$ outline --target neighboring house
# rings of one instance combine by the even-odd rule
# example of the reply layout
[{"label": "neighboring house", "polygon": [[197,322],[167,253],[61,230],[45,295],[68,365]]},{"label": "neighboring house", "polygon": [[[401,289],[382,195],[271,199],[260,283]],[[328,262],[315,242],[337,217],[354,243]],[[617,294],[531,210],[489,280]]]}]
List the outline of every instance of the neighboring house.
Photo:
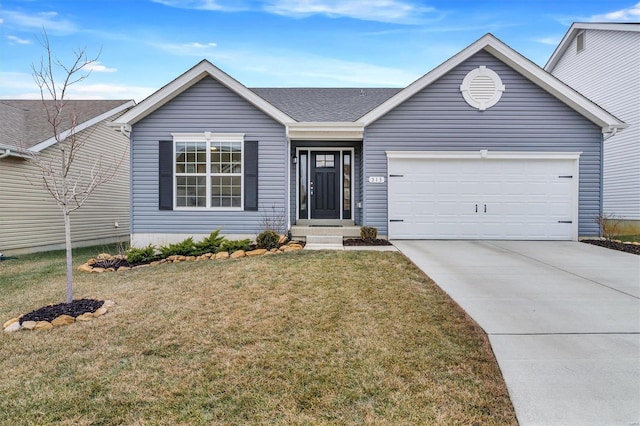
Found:
[{"label": "neighboring house", "polygon": [[608,139],[604,145],[604,183],[604,215],[624,219],[626,229],[620,229],[626,233],[640,233],[640,23],[574,23],[568,31],[545,66],[546,70],[629,125],[625,131]]},{"label": "neighboring house", "polygon": [[[30,158],[37,156],[54,164],[60,164],[56,141],[42,100],[0,100],[0,252],[7,254],[16,254],[64,248],[65,238],[63,214],[47,191],[40,186],[42,173]],[[73,246],[83,246],[129,240],[129,165],[128,138],[108,127],[107,123],[134,105],[134,101],[118,100],[66,100],[62,136],[71,131],[70,115],[77,116],[75,131],[79,141],[83,141],[84,145],[73,163],[74,172],[89,175],[97,160],[101,159],[104,170],[113,169],[114,162],[119,163],[117,173],[111,181],[99,187],[82,207],[71,214]]]},{"label": "neighboring house", "polygon": [[163,244],[190,236],[200,237],[219,227],[227,237],[253,237],[264,229],[264,217],[272,211],[282,212],[294,235],[302,235],[329,225],[345,227],[363,225],[378,227],[379,235],[394,239],[538,239],[571,240],[600,234],[594,218],[601,212],[601,169],[603,136],[624,127],[624,123],[553,77],[489,33],[404,89],[249,89],[205,60],[201,62],[114,121],[132,140],[132,244]]}]

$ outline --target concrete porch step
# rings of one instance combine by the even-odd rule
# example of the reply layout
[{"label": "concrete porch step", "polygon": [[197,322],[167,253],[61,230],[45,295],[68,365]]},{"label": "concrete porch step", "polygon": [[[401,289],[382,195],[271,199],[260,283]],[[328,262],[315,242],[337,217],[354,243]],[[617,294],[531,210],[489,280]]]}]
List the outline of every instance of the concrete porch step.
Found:
[{"label": "concrete porch step", "polygon": [[310,236],[339,236],[343,238],[356,238],[360,236],[360,226],[319,226],[295,225],[291,227],[292,238],[296,239],[305,240]]},{"label": "concrete porch step", "polygon": [[306,235],[306,241],[305,250],[343,250],[343,237],[339,235]]}]

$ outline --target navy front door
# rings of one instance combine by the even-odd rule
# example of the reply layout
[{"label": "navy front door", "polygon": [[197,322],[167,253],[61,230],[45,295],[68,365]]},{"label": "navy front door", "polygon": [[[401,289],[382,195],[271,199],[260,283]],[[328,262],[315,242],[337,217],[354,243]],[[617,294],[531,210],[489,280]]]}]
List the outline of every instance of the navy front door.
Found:
[{"label": "navy front door", "polygon": [[311,219],[340,219],[340,151],[311,151],[310,162],[310,180],[309,185],[310,189],[311,215]]}]

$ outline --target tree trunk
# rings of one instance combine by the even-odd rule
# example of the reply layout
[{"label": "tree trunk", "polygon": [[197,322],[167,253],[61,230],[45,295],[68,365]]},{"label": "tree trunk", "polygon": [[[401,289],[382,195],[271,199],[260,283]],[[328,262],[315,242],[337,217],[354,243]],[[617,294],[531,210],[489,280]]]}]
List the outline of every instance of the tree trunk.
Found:
[{"label": "tree trunk", "polygon": [[65,235],[66,257],[67,284],[66,289],[66,303],[71,303],[73,300],[73,284],[72,282],[73,278],[72,259],[71,236],[71,228],[70,217],[69,212],[65,209],[64,213],[65,225]]}]

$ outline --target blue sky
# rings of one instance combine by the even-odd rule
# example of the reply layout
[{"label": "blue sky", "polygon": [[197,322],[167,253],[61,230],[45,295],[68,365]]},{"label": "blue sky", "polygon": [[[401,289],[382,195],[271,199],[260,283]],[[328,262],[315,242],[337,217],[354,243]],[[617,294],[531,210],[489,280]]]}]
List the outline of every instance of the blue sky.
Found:
[{"label": "blue sky", "polygon": [[636,0],[554,0],[504,1],[341,0],[3,0],[0,6],[0,98],[40,98],[31,75],[31,64],[38,64],[45,52],[38,40],[42,27],[46,29],[55,56],[68,65],[74,50],[86,48],[90,56],[100,55],[88,79],[72,87],[69,94],[71,98],[132,99],[140,101],[205,58],[248,87],[404,87],[488,32],[494,35],[542,67],[573,21],[640,22],[640,3]]}]

